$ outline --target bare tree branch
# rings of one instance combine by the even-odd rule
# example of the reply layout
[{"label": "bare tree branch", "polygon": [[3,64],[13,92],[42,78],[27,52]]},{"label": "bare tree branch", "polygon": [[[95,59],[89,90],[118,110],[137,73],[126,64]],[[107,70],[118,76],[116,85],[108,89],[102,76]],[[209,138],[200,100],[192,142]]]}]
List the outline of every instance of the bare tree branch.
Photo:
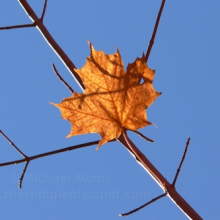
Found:
[{"label": "bare tree branch", "polygon": [[11,29],[22,28],[35,27],[35,24],[27,24],[23,25],[18,25],[10,26],[0,27],[0,30],[7,30]]},{"label": "bare tree branch", "polygon": [[27,157],[14,143],[0,130],[0,134],[2,134],[5,139],[19,152],[24,158],[28,158]]},{"label": "bare tree branch", "polygon": [[159,185],[169,196],[182,211],[191,219],[202,220],[202,219],[198,214],[181,196],[176,190],[174,186],[167,181],[166,179],[153,165],[139,149],[133,143],[127,136],[125,129],[122,134],[118,139],[127,149],[135,158],[138,163],[144,168]]},{"label": "bare tree branch", "polygon": [[138,131],[127,129],[128,130],[133,131],[131,132],[137,133],[140,137],[149,142],[155,142],[153,140],[145,136],[145,135]]},{"label": "bare tree branch", "polygon": [[43,24],[43,21],[46,9],[47,5],[47,0],[45,0],[44,6],[40,20],[42,21]]},{"label": "bare tree branch", "polygon": [[146,169],[147,169],[150,174],[156,181],[163,190],[166,190],[166,186],[170,185],[169,184],[169,183],[160,173],[150,162],[145,156],[133,143],[128,137],[126,131],[126,129],[123,129],[122,135],[118,138],[120,139],[124,138],[124,140],[126,143],[127,149],[135,156],[136,160],[140,162],[145,168]]},{"label": "bare tree branch", "polygon": [[189,137],[186,143],[185,149],[180,163],[178,168],[174,179],[172,184],[174,187],[177,180],[181,167],[185,158],[185,156],[187,152],[188,147],[190,142],[190,138]]},{"label": "bare tree branch", "polygon": [[[19,180],[19,188],[23,187],[22,186],[22,182],[26,171],[30,161],[43,157],[49,156],[51,155],[60,153],[77,149],[97,144],[99,143],[99,140],[97,141],[90,142],[82,144],[69,147],[56,150],[40,154],[29,157],[24,154],[23,153],[6,135],[0,130],[0,134],[2,134],[5,139],[21,154],[24,158],[24,159],[17,160],[4,163],[2,163],[1,162],[0,167],[15,164],[26,162],[25,166],[22,172],[21,176]],[[114,140],[108,141],[111,142],[116,141],[116,139],[112,139]]]},{"label": "bare tree branch", "polygon": [[74,91],[65,80],[61,77],[56,68],[54,64],[52,64],[53,69],[55,73],[61,82],[63,82],[63,83],[68,89],[72,94]]},{"label": "bare tree branch", "polygon": [[167,192],[166,192],[161,195],[155,198],[141,206],[129,212],[122,214],[120,214],[118,215],[122,217],[127,216],[136,212],[140,210],[150,204],[154,202],[167,195]]},{"label": "bare tree branch", "polygon": [[151,39],[149,43],[148,49],[146,53],[145,59],[146,63],[147,63],[152,47],[154,43],[154,41],[156,34],[160,19],[163,9],[165,2],[165,0],[162,0],[161,6],[158,14],[154,29]]},{"label": "bare tree branch", "polygon": [[19,187],[21,190],[22,186],[22,183],[25,173],[27,169],[28,163],[29,165],[29,161],[30,160],[26,161],[26,163],[20,178],[19,181]]},{"label": "bare tree branch", "polygon": [[[0,30],[6,30],[13,29],[22,28],[35,27],[36,25],[36,21],[31,24],[17,25],[10,26],[0,27]],[[44,17],[45,13],[47,4],[47,0],[45,0],[45,1],[41,17],[39,20],[41,20],[42,24],[43,22]]]},{"label": "bare tree branch", "polygon": [[[51,155],[58,154],[64,152],[70,151],[85,147],[93,145],[97,145],[99,142],[99,140],[95,141],[82,144],[72,146],[56,150],[47,152],[45,153],[39,154],[32,156],[28,157],[29,162],[30,161],[44,157]],[[25,157],[24,159],[16,160],[3,163],[0,163],[0,167],[16,164],[22,163],[27,161],[27,160]],[[110,141],[109,142],[117,141],[114,139]]]}]

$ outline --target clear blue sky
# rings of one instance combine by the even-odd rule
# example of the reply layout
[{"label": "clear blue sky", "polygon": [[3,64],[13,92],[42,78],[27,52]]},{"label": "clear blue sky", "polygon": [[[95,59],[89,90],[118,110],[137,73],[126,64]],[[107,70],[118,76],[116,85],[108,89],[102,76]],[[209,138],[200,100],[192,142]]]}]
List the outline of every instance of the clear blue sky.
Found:
[{"label": "clear blue sky", "polygon": [[[220,107],[220,12],[220,4],[219,0],[201,1],[181,1],[167,0],[162,16],[154,46],[148,62],[149,67],[156,70],[154,85],[155,89],[163,93],[147,111],[148,119],[158,127],[148,126],[140,131],[155,141],[152,145],[144,141],[134,134],[128,134],[137,146],[168,180],[172,181],[182,155],[187,138],[191,136],[191,143],[176,186],[179,193],[204,219],[220,219],[219,163],[220,147],[219,117]],[[8,219],[119,219],[118,214],[132,210],[162,193],[160,188],[127,151],[127,150],[117,142],[103,145],[98,152],[94,146],[41,159],[31,162],[25,176],[22,190],[18,189],[18,180],[23,169],[23,164],[9,166],[0,168],[0,187],[1,219]],[[0,127],[24,153],[30,156],[36,154],[99,139],[99,134],[91,134],[65,139],[70,131],[70,123],[61,119],[59,110],[48,102],[59,103],[65,97],[71,95],[54,74],[50,64],[55,63],[58,70],[75,91],[80,92],[80,89],[67,70],[36,28],[0,31]],[[152,32],[161,1],[130,1],[103,1],[99,0],[87,1],[49,1],[45,17],[45,25],[55,39],[79,69],[85,64],[85,58],[89,56],[89,47],[87,43],[88,38],[97,50],[103,50],[106,54],[114,53],[117,45],[120,51],[125,67],[146,51]],[[137,213],[125,218],[129,219],[187,219],[169,198],[163,198]],[[30,20],[17,1],[9,0],[0,2],[0,26],[30,23]],[[0,136],[0,163],[22,158],[4,138]],[[40,16],[44,1],[29,0],[31,6]]]}]

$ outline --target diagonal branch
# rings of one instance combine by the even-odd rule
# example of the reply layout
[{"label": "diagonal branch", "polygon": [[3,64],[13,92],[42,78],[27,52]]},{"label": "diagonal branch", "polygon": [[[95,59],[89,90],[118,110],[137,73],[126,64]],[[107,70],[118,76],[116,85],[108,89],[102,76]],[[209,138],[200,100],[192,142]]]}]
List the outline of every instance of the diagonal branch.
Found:
[{"label": "diagonal branch", "polygon": [[167,194],[172,200],[183,212],[187,217],[191,219],[202,220],[202,219],[198,214],[181,196],[176,190],[174,186],[167,181],[166,179],[153,165],[139,149],[133,143],[127,136],[125,129],[122,134],[118,139],[127,149],[135,158],[138,163],[144,168],[159,185]]},{"label": "diagonal branch", "polygon": [[61,82],[63,82],[63,83],[68,89],[72,94],[74,91],[65,80],[61,77],[56,68],[54,64],[52,64],[53,69],[55,73]]},{"label": "diagonal branch", "polygon": [[189,137],[186,143],[185,149],[180,163],[178,168],[174,179],[172,184],[174,187],[177,180],[181,167],[185,158],[185,156],[187,152],[188,147],[190,142],[190,138]]},{"label": "diagonal branch", "polygon": [[169,184],[169,183],[159,172],[147,159],[143,153],[139,151],[139,150],[131,141],[127,136],[126,130],[124,128],[122,134],[119,138],[121,140],[122,138],[125,142],[128,150],[135,156],[136,160],[142,164],[145,168],[146,169],[147,169],[150,174],[163,190],[166,190],[166,186],[170,185]]},{"label": "diagonal branch", "polygon": [[2,134],[5,139],[19,152],[24,158],[28,158],[27,157],[14,143],[0,130],[0,134]]},{"label": "diagonal branch", "polygon": [[[140,132],[139,131],[131,130],[129,131],[131,131],[138,134],[140,137],[149,142],[155,142],[153,140],[147,137]],[[127,130],[129,130],[128,128]]]},{"label": "diagonal branch", "polygon": [[162,0],[161,6],[159,11],[155,25],[151,39],[149,43],[148,49],[146,53],[145,59],[146,63],[147,63],[152,47],[154,43],[154,41],[156,34],[160,19],[163,9],[165,2],[165,0]]},{"label": "diagonal branch", "polygon": [[19,188],[21,188],[22,182],[24,176],[28,165],[30,160],[29,161],[29,157],[24,154],[9,138],[0,130],[0,134],[2,134],[5,139],[21,154],[25,159],[26,163],[25,167],[20,178],[19,184]]},{"label": "diagonal branch", "polygon": [[150,204],[154,202],[167,195],[167,192],[166,192],[161,195],[155,198],[141,206],[129,212],[122,214],[120,214],[118,215],[122,217],[127,216],[136,212],[140,210]]}]

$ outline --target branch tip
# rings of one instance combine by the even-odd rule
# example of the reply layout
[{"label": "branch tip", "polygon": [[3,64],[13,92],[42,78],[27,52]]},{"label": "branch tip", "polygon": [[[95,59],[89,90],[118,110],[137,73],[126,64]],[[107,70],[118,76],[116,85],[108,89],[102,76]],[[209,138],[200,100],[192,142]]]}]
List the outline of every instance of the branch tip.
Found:
[{"label": "branch tip", "polygon": [[178,176],[180,172],[181,167],[185,158],[187,151],[190,141],[190,136],[187,140],[185,147],[185,149],[180,163],[175,176],[173,181],[172,185],[175,186]]},{"label": "branch tip", "polygon": [[140,210],[150,204],[154,202],[167,195],[167,192],[166,192],[161,195],[155,198],[141,206],[129,212],[122,214],[120,214],[118,215],[122,217],[127,216],[136,212]]},{"label": "branch tip", "polygon": [[10,26],[0,27],[0,30],[6,30],[13,29],[22,28],[35,27],[35,24],[33,23],[31,24],[17,25]]},{"label": "branch tip", "polygon": [[147,63],[152,47],[154,43],[155,35],[156,37],[157,30],[159,23],[162,12],[164,7],[165,1],[166,0],[162,0],[162,1],[159,12],[158,13],[157,19],[155,24],[152,36],[150,41],[149,44],[146,54],[145,59],[146,63]]},{"label": "branch tip", "polygon": [[[145,136],[145,135],[138,131],[132,130],[129,131],[131,131],[138,134],[140,137],[149,142],[153,143],[154,141],[151,139]],[[126,129],[128,130],[130,129]]]},{"label": "branch tip", "polygon": [[0,130],[0,132],[5,139],[19,152],[24,158],[28,158],[29,157],[25,155],[12,141]]},{"label": "branch tip", "polygon": [[43,21],[46,9],[47,5],[47,0],[45,0],[43,9],[42,14],[40,19],[42,22],[43,24]]},{"label": "branch tip", "polygon": [[[29,161],[29,162],[36,159],[48,156],[60,153],[68,151],[70,151],[85,147],[93,145],[97,145],[98,144],[100,140],[98,140],[96,141],[90,142],[82,144],[72,146],[56,150],[47,152],[45,153],[39,154],[22,159],[8,162],[2,163],[0,163],[0,167],[5,166],[27,162]],[[116,139],[115,139],[108,141],[111,142],[116,141]]]},{"label": "branch tip", "polygon": [[52,64],[53,69],[55,73],[61,82],[63,82],[63,83],[68,89],[72,94],[74,91],[65,80],[61,77],[56,68],[54,64]]},{"label": "branch tip", "polygon": [[18,186],[20,190],[22,187],[22,183],[25,173],[27,169],[28,163],[29,165],[29,161],[30,160],[26,161],[26,163],[21,175],[20,179],[19,180],[19,186]]}]

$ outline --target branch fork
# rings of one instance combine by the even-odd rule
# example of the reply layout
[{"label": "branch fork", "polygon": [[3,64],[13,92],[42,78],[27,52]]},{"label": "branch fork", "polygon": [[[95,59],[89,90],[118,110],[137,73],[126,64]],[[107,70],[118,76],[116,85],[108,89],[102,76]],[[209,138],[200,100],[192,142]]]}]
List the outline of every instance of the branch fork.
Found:
[{"label": "branch fork", "polygon": [[[33,22],[32,24],[16,25],[1,27],[0,26],[0,30],[7,30],[12,29],[23,28],[34,27],[38,26],[39,23],[43,23],[43,21],[46,9],[47,4],[47,0],[45,0],[44,7],[42,13],[41,18],[38,19],[34,21]],[[27,0],[23,1],[26,2],[26,1]]]},{"label": "branch fork", "polygon": [[[4,133],[0,129],[0,133],[24,158],[25,159],[16,160],[8,162],[2,163],[0,163],[0,167],[11,165],[13,164],[26,163],[19,180],[19,188],[23,187],[22,186],[22,182],[26,171],[30,161],[44,157],[65,152],[74,150],[89,146],[96,145],[99,143],[99,140],[82,144],[72,146],[56,150],[40,154],[32,156],[26,156]],[[114,139],[108,142],[113,142],[117,140],[115,139]]]},{"label": "branch fork", "polygon": [[127,136],[127,134],[125,128],[122,134],[119,139],[124,140],[127,144],[129,148],[127,148],[136,158],[137,161],[142,164],[142,165],[151,175],[159,185],[164,191],[164,194],[163,194],[159,196],[147,203],[141,206],[140,207],[129,212],[124,214],[120,214],[120,216],[126,216],[135,212],[145,207],[155,201],[165,196],[165,195],[169,195],[177,204],[181,210],[185,213],[190,210],[191,214],[197,217],[194,219],[201,219],[201,218],[191,207],[177,192],[175,188],[175,184],[177,180],[181,167],[185,158],[186,153],[189,145],[190,139],[191,138],[188,138],[182,158],[178,168],[172,184],[169,183],[160,173],[141,152],[137,148]]}]

